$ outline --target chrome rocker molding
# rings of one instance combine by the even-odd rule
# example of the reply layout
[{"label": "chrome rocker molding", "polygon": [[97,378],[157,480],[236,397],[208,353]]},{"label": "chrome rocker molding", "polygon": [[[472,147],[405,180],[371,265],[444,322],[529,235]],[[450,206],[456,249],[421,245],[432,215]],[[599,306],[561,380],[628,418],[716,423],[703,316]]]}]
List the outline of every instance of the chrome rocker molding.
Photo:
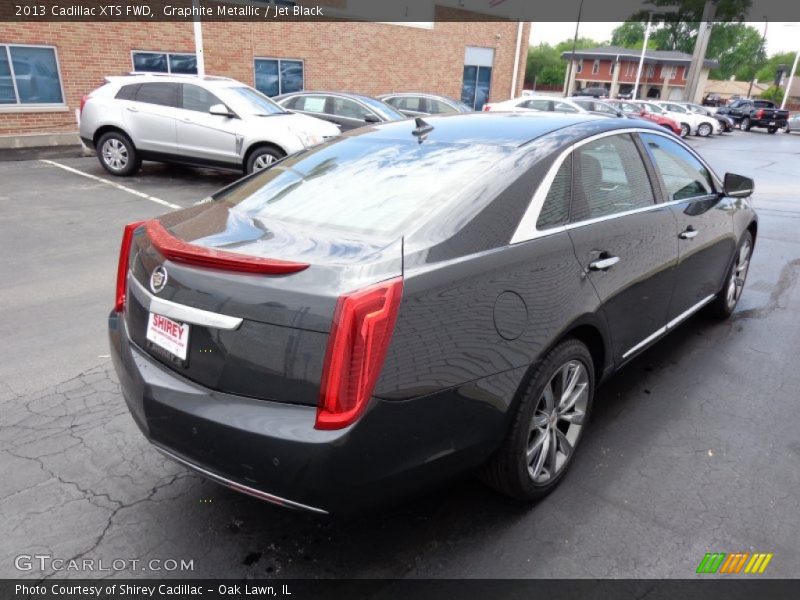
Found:
[{"label": "chrome rocker molding", "polygon": [[150,293],[142,284],[129,274],[128,279],[128,287],[148,311],[185,323],[225,330],[237,330],[242,322],[242,318],[225,315],[188,306],[159,298]]},{"label": "chrome rocker molding", "polygon": [[717,294],[712,294],[691,307],[676,317],[661,328],[631,348],[623,354],[622,358],[625,359],[636,352],[649,344],[653,341],[674,328],[686,319],[696,312],[715,298]]},{"label": "chrome rocker molding", "polygon": [[238,483],[207,470],[177,455],[155,443],[150,442],[156,449],[167,457],[197,472],[207,478],[231,489],[277,505],[298,510],[303,510],[318,514],[328,515],[327,511],[283,498]]}]

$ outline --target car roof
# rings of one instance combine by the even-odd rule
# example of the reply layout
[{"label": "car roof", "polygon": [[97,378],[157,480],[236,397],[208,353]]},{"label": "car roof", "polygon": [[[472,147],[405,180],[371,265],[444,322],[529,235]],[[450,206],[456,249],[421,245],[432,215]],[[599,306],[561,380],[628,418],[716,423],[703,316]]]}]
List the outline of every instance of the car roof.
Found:
[{"label": "car roof", "polygon": [[[622,118],[612,118],[580,113],[530,112],[497,112],[459,113],[438,116],[430,116],[422,118],[423,125],[429,125],[433,128],[426,133],[420,130],[416,136],[417,120],[409,119],[384,123],[352,130],[342,137],[355,137],[364,136],[376,139],[397,140],[423,140],[427,143],[458,144],[474,144],[494,146],[519,147],[552,132],[579,125],[585,125],[584,129],[590,133],[631,127],[630,120]],[[641,127],[651,128],[643,121]],[[654,125],[653,129],[658,131],[662,129]]]},{"label": "car roof", "polygon": [[361,94],[346,92],[333,91],[315,90],[301,90],[303,91],[291,92],[282,94],[273,98],[275,101],[295,96],[304,95],[324,95],[346,97],[361,100],[375,100],[375,98]]}]

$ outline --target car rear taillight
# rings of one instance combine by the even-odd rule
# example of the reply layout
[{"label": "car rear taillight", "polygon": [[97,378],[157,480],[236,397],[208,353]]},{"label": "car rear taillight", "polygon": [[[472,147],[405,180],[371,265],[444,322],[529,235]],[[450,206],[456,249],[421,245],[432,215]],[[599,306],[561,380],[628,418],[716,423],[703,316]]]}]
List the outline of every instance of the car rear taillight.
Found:
[{"label": "car rear taillight", "polygon": [[83,95],[80,101],[79,112],[82,114],[84,107],[89,98],[89,95]]},{"label": "car rear taillight", "polygon": [[127,276],[129,265],[129,259],[134,231],[145,222],[142,221],[129,223],[124,227],[119,256],[116,288],[115,305],[114,310],[121,313],[124,307],[127,289]]},{"label": "car rear taillight", "polygon": [[485,104],[483,108],[483,111],[491,111],[491,105],[487,104]]},{"label": "car rear taillight", "polygon": [[762,119],[764,116],[764,111],[763,109],[759,109],[755,114],[755,118],[758,119]]},{"label": "car rear taillight", "polygon": [[222,270],[259,274],[287,274],[301,271],[309,267],[309,263],[300,263],[253,256],[195,245],[184,241],[174,236],[157,220],[153,219],[146,223],[146,231],[154,247],[166,258],[173,261],[190,265]]},{"label": "car rear taillight", "polygon": [[320,397],[315,426],[318,429],[328,430],[344,428],[354,422],[362,413],[370,398],[383,364],[393,331],[402,295],[403,278],[396,278],[340,297],[337,303],[323,368]]}]

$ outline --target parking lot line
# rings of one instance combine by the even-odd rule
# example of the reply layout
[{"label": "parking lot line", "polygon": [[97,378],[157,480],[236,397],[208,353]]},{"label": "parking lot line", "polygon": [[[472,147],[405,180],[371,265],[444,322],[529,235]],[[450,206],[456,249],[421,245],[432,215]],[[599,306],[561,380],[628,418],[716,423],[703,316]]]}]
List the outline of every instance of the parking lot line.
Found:
[{"label": "parking lot line", "polygon": [[41,159],[40,162],[55,166],[70,172],[95,180],[112,186],[118,189],[167,207],[175,209],[181,208],[181,206],[164,200],[157,197],[146,194],[104,178],[89,174],[79,170],[51,160]]}]

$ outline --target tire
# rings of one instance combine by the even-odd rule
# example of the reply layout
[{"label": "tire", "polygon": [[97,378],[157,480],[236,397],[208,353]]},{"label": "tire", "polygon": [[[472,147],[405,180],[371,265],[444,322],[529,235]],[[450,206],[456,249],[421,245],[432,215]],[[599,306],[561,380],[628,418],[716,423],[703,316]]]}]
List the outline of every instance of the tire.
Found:
[{"label": "tire", "polygon": [[749,118],[748,117],[744,117],[741,122],[740,128],[744,131],[750,131],[751,127],[751,122]]},{"label": "tire", "polygon": [[750,231],[745,231],[740,241],[733,259],[725,278],[723,286],[716,298],[709,306],[709,314],[719,319],[727,319],[732,315],[737,305],[746,281],[753,249],[753,238]]},{"label": "tire", "polygon": [[705,123],[701,123],[697,129],[697,135],[701,137],[708,137],[712,133],[713,129],[712,125]]},{"label": "tire", "polygon": [[[550,351],[536,368],[531,381],[516,409],[505,439],[480,473],[482,480],[497,491],[516,499],[529,502],[542,498],[552,491],[562,479],[572,461],[589,419],[594,390],[594,373],[592,357],[585,345],[576,339],[567,339]],[[563,375],[566,370],[567,382],[576,377],[572,393],[562,397]]]},{"label": "tire", "polygon": [[689,136],[690,132],[690,127],[689,125],[685,123],[681,123],[680,125],[681,131],[680,136],[681,138],[685,138]]},{"label": "tire", "polygon": [[261,170],[270,166],[275,162],[286,156],[284,152],[275,147],[269,146],[263,146],[252,151],[248,158],[245,168],[245,173],[250,174],[256,171]]},{"label": "tire", "polygon": [[768,129],[767,130],[769,134],[774,134],[777,132],[778,128],[776,127],[768,127]]},{"label": "tire", "polygon": [[132,141],[123,133],[116,131],[111,131],[102,135],[98,141],[96,148],[98,159],[105,170],[116,176],[130,176],[137,172],[141,166],[141,159]]}]

